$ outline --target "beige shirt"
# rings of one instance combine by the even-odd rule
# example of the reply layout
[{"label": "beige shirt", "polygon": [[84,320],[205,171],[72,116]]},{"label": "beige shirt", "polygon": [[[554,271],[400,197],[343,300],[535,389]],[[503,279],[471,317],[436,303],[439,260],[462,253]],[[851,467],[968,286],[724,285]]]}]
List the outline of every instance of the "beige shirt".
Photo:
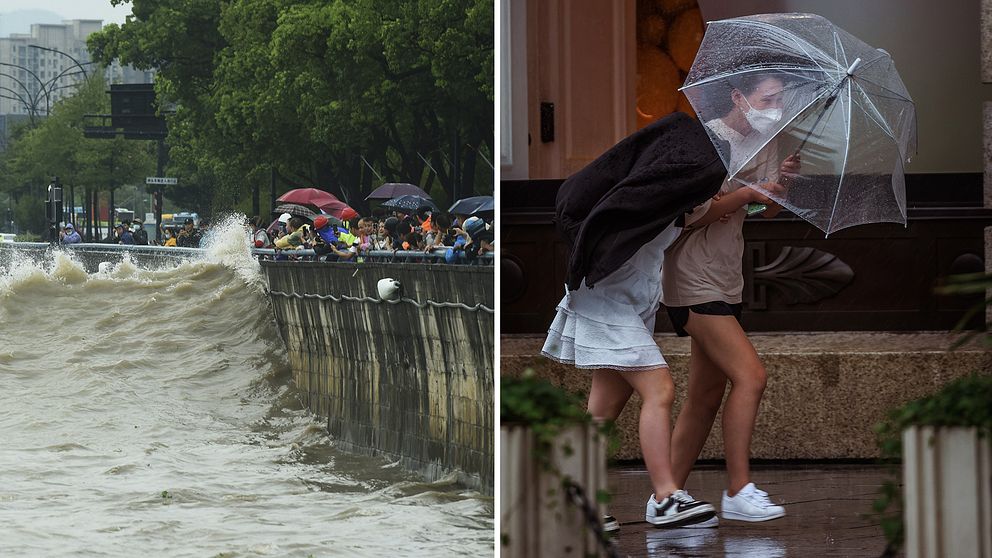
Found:
[{"label": "beige shirt", "polygon": [[[726,223],[719,221],[697,228],[691,225],[706,214],[713,200],[708,200],[687,215],[685,221],[686,227],[681,235],[666,251],[662,272],[663,302],[666,306],[688,306],[716,301],[733,304],[742,303],[743,282],[742,261],[744,246],[742,227],[747,214],[744,206],[735,211]],[[714,119],[705,124],[711,131],[730,144],[732,162],[746,139],[719,119]],[[773,177],[766,174],[770,168],[777,170],[768,156],[763,157],[759,154],[757,160],[747,165],[750,170],[738,174],[746,174],[746,181],[760,182],[760,176],[773,180],[777,179],[777,174]],[[720,190],[721,195],[729,193],[741,187],[742,183],[735,179],[725,181]],[[762,153],[774,153],[774,149],[765,149]]]}]

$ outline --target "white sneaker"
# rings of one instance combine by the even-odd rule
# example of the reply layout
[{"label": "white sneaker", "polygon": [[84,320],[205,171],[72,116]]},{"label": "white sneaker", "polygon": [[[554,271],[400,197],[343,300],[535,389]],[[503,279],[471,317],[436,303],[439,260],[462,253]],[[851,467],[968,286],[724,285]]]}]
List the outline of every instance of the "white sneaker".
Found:
[{"label": "white sneaker", "polygon": [[660,502],[655,499],[655,495],[651,496],[646,506],[645,521],[655,526],[668,528],[680,527],[705,521],[715,516],[715,509],[711,504],[696,500],[684,490],[677,490]]},{"label": "white sneaker", "polygon": [[729,497],[726,491],[723,492],[722,501],[722,517],[725,519],[752,522],[766,521],[782,517],[786,515],[784,507],[773,504],[769,499],[767,493],[759,489],[752,483],[749,483],[733,497]]}]

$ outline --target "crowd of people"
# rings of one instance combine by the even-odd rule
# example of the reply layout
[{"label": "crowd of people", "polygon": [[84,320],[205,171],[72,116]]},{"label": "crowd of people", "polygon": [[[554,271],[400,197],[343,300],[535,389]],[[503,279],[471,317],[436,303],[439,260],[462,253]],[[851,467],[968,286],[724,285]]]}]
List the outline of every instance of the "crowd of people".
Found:
[{"label": "crowd of people", "polygon": [[[424,209],[409,214],[376,209],[370,217],[359,217],[345,223],[329,215],[317,215],[313,220],[284,213],[269,226],[261,216],[250,219],[251,243],[254,247],[276,249],[276,259],[290,259],[294,250],[313,249],[318,259],[329,261],[355,260],[372,251],[390,251],[441,252],[448,263],[475,259],[494,250],[495,236],[492,224],[479,216],[451,215]],[[192,218],[186,218],[182,226],[167,225],[162,227],[161,246],[198,248],[208,226],[206,219],[196,224]],[[142,221],[136,219],[117,223],[103,242],[126,245],[160,245],[154,237],[150,239]],[[60,233],[61,244],[74,244],[83,241],[72,223],[67,223]]]},{"label": "crowd of people", "polygon": [[[116,224],[109,232],[108,236],[103,239],[102,243],[145,246],[150,245],[157,245],[177,247],[198,248],[208,226],[207,220],[201,220],[198,227],[191,218],[187,218],[182,226],[168,225],[162,227],[161,243],[155,238],[150,238],[142,221],[138,219],[123,221]],[[61,244],[76,244],[82,242],[82,237],[71,222],[66,224],[59,234]]]},{"label": "crowd of people", "polygon": [[318,215],[312,220],[284,213],[268,228],[263,219],[256,217],[251,220],[253,245],[257,248],[272,248],[282,252],[277,257],[289,258],[292,250],[313,249],[319,259],[331,261],[346,261],[356,259],[371,251],[409,251],[432,252],[439,249],[444,251],[445,260],[450,264],[465,258],[471,260],[493,251],[495,241],[494,228],[479,216],[457,215],[453,218],[443,213],[424,209],[410,214],[394,211],[391,215],[379,210],[368,217],[359,217],[346,224],[328,215]]}]

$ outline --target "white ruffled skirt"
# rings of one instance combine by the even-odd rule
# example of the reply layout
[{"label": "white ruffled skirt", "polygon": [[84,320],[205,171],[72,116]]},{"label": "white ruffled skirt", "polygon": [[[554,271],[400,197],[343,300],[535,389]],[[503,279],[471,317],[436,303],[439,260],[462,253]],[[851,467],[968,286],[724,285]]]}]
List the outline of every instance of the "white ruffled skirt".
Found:
[{"label": "white ruffled skirt", "polygon": [[587,287],[584,281],[576,291],[567,291],[557,307],[557,311],[541,353],[546,357],[584,369],[608,368],[623,371],[638,371],[668,366],[653,336],[656,315],[660,306],[661,294],[661,269],[665,252],[682,230],[672,224],[651,241],[640,248],[634,256],[613,273],[596,283],[594,288]]}]

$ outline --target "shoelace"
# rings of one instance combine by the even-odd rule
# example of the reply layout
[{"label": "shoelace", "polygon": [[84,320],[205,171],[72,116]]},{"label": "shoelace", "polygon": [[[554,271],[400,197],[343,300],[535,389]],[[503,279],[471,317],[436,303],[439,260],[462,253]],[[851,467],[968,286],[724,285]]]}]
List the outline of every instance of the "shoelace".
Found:
[{"label": "shoelace", "polygon": [[775,505],[770,500],[767,493],[759,489],[755,488],[756,489],[749,494],[744,494],[745,498],[751,503],[761,507],[767,507]]},{"label": "shoelace", "polygon": [[677,501],[682,503],[687,504],[695,502],[695,499],[687,492],[683,490],[677,490],[671,494],[671,498]]}]

